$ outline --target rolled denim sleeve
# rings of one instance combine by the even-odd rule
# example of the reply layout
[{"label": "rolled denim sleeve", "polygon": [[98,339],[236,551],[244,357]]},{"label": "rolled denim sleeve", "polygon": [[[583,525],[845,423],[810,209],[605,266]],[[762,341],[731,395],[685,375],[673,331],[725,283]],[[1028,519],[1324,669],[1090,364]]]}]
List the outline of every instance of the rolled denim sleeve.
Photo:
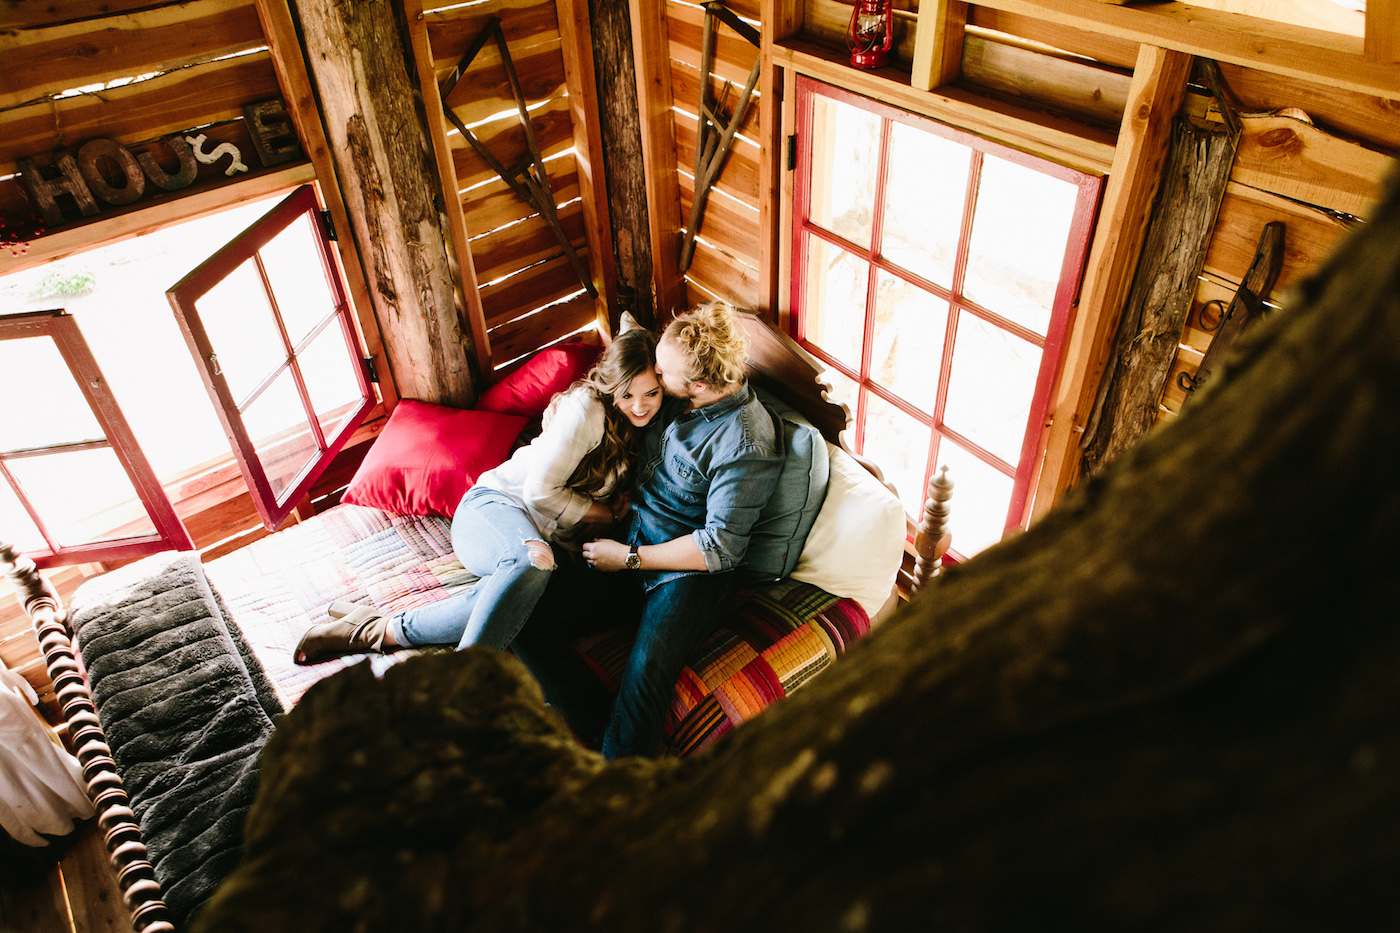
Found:
[{"label": "rolled denim sleeve", "polygon": [[693,538],[704,556],[708,572],[728,571],[739,566],[747,552],[751,531],[775,488],[783,465],[781,450],[765,445],[753,445],[741,449],[736,457],[714,468],[706,501],[707,512],[705,526],[693,532]]}]

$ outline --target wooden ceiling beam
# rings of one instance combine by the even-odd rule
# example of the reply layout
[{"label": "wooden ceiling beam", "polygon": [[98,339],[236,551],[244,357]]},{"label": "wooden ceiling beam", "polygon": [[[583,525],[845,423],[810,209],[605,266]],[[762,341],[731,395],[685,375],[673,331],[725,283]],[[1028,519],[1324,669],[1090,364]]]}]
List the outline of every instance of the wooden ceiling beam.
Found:
[{"label": "wooden ceiling beam", "polygon": [[[1264,19],[1175,2],[1145,3],[1123,6],[1091,0],[985,0],[983,6],[1218,61],[1227,62],[1392,99],[1400,98],[1400,63],[1376,60],[1368,56],[1361,37],[1275,22]],[[1371,14],[1377,23],[1385,22],[1386,13]]]}]

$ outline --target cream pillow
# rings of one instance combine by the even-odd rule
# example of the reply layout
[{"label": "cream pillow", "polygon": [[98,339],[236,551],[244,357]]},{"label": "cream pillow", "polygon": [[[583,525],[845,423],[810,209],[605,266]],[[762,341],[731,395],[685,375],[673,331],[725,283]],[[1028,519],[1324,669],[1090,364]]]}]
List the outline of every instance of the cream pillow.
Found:
[{"label": "cream pillow", "polygon": [[826,497],[812,527],[791,578],[816,585],[837,596],[854,598],[873,619],[892,591],[903,558],[906,528],[905,512],[899,499],[846,451],[828,442],[830,473]]}]

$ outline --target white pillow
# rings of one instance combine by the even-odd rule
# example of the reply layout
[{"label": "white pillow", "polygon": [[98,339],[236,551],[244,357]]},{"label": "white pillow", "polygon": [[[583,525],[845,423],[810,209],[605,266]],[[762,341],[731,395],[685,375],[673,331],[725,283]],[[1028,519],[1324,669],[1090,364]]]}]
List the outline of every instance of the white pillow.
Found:
[{"label": "white pillow", "polygon": [[812,527],[791,578],[816,585],[837,596],[854,598],[873,619],[890,595],[903,559],[907,520],[900,500],[846,451],[828,442],[830,474],[826,497]]}]

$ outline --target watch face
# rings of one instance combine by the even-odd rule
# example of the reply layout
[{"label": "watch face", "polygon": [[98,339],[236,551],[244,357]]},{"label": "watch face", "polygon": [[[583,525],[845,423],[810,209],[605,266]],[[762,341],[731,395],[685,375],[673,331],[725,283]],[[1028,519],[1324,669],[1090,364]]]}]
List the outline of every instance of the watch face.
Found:
[{"label": "watch face", "polygon": [[628,570],[639,570],[641,566],[641,560],[639,554],[634,550],[627,555],[625,565]]}]

